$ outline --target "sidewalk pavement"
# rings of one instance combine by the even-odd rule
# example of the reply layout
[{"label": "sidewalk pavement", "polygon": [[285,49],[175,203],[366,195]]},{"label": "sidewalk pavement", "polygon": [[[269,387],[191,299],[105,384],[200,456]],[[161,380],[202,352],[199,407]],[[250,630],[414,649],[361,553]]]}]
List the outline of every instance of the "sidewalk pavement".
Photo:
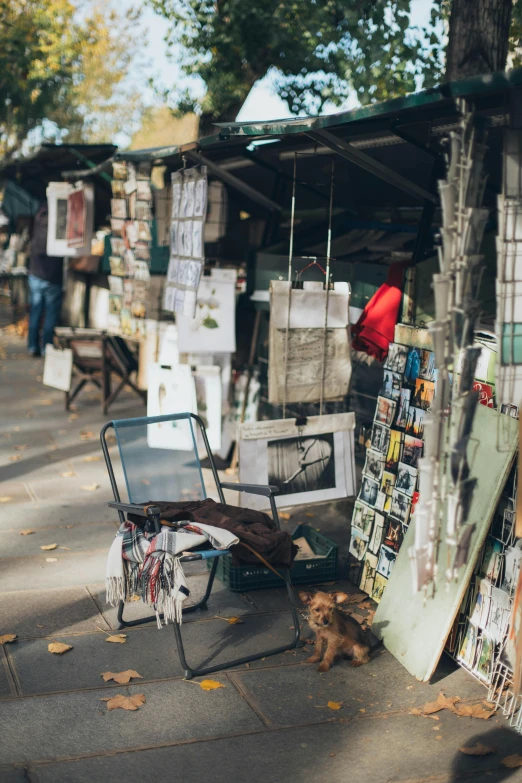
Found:
[{"label": "sidewalk pavement", "polygon": [[[115,609],[106,605],[103,585],[106,554],[117,528],[117,517],[106,506],[111,497],[97,435],[104,421],[96,394],[83,394],[73,414],[64,411],[63,393],[41,386],[43,360],[28,359],[21,339],[0,337],[0,634],[17,634],[17,641],[0,647],[0,783],[95,783],[102,781],[182,780],[186,783],[224,783],[245,779],[252,783],[279,783],[304,780],[308,783],[374,783],[416,781],[522,781],[522,770],[503,768],[501,759],[522,750],[522,740],[498,714],[486,721],[441,712],[433,720],[410,714],[410,710],[436,698],[440,690],[464,700],[484,701],[487,691],[461,669],[441,664],[434,684],[418,683],[387,651],[376,649],[369,664],[358,669],[343,661],[323,675],[305,661],[310,652],[301,649],[212,675],[224,687],[208,692],[182,678],[171,627],[158,630],[155,623],[128,630],[125,644],[106,644],[106,637],[117,628]],[[282,589],[233,594],[217,580],[207,611],[188,616],[183,628],[188,659],[195,664],[233,659],[292,638],[291,621]],[[347,502],[294,510],[288,529],[301,522],[312,524],[347,549],[351,503]],[[108,710],[103,698],[144,693],[146,701],[137,711]],[[115,419],[143,414],[143,408],[133,394],[123,394],[110,413]],[[201,595],[206,581],[205,566],[190,564],[187,570],[192,599]],[[101,672],[119,672],[133,668],[142,678],[124,686],[102,680]],[[478,740],[497,749],[488,756],[467,756],[458,750]],[[65,655],[52,655],[47,648],[52,640],[73,646]],[[130,616],[145,616],[141,602],[125,607]],[[336,588],[357,592],[348,582],[337,582]],[[230,616],[241,617],[242,625],[225,622]],[[342,703],[338,710],[328,708],[328,701]],[[58,548],[45,551],[40,547],[53,544]],[[235,503],[236,493],[229,493],[228,500]]]}]

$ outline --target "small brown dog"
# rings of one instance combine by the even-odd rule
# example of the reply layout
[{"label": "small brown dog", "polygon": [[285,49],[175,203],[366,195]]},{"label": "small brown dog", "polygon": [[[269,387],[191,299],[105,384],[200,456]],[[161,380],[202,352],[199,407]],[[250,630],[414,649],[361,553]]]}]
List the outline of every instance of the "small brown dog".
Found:
[{"label": "small brown dog", "polygon": [[312,593],[300,591],[299,596],[302,602],[309,607],[310,613],[308,621],[311,628],[316,633],[315,652],[307,661],[313,664],[322,660],[318,668],[318,672],[325,672],[329,670],[337,657],[347,656],[353,658],[353,665],[361,665],[370,661],[368,653],[370,649],[365,634],[358,622],[342,612],[337,605],[347,600],[348,596],[342,592],[327,593],[323,592]]}]

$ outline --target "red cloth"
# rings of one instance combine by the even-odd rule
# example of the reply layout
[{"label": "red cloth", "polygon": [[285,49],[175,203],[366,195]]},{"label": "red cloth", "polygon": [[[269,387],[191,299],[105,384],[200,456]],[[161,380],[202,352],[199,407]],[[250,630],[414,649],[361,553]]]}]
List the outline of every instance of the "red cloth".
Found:
[{"label": "red cloth", "polygon": [[394,328],[397,323],[402,296],[402,290],[404,263],[397,263],[390,266],[386,283],[382,284],[367,304],[352,331],[352,345],[354,349],[375,357],[381,361],[387,356],[389,345],[394,339]]}]

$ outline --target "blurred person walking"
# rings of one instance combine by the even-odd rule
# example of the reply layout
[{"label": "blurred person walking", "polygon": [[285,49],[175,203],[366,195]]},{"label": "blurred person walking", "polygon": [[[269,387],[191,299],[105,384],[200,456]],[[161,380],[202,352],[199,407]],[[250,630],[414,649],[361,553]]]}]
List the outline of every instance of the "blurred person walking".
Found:
[{"label": "blurred person walking", "polygon": [[[47,344],[53,342],[54,329],[60,318],[62,298],[63,258],[48,256],[46,252],[48,223],[48,206],[44,203],[35,215],[31,247],[28,280],[29,284],[29,298],[30,308],[29,317],[28,350],[30,355],[35,356],[45,355],[45,348]],[[42,334],[40,337],[40,324],[45,310],[45,314]]]}]

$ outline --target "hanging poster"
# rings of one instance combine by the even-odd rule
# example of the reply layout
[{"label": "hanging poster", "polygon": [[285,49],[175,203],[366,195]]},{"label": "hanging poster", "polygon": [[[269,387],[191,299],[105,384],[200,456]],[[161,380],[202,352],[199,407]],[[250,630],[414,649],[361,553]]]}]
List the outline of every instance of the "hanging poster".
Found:
[{"label": "hanging poster", "polygon": [[67,226],[66,230],[67,244],[69,248],[76,248],[80,254],[90,255],[93,232],[94,214],[94,189],[92,183],[85,184],[78,182],[75,187],[68,196],[67,207]]},{"label": "hanging poster", "polygon": [[305,282],[302,289],[292,289],[289,281],[271,281],[270,288],[269,375],[269,401],[273,404],[335,400],[344,397],[348,392],[351,373],[351,362],[348,330],[350,289],[348,283],[336,283],[334,288],[328,292],[328,314],[326,314],[327,293],[321,282]]},{"label": "hanging poster", "polygon": [[55,257],[63,257],[80,255],[76,249],[68,246],[67,237],[67,220],[68,198],[73,189],[71,184],[64,182],[50,182],[46,191],[48,207],[48,212],[47,255]]},{"label": "hanging poster", "polygon": [[[147,417],[164,416],[175,413],[197,413],[197,403],[194,379],[190,365],[177,365],[169,370],[156,363],[151,363],[148,367]],[[189,451],[194,450],[194,443],[191,430],[186,421],[167,421],[147,425],[147,442],[149,447],[174,450]]]},{"label": "hanging poster", "polygon": [[170,256],[167,274],[167,284],[163,302],[163,309],[194,319],[196,314],[196,301],[198,289],[203,270],[204,252],[203,234],[206,215],[207,193],[207,178],[206,167],[193,167],[193,168],[172,173],[172,207],[170,231]]},{"label": "hanging poster", "polygon": [[235,269],[212,269],[209,277],[202,277],[198,288],[195,318],[180,314],[177,319],[179,338],[179,350],[183,353],[233,353],[236,349],[235,320],[235,293],[237,273]]},{"label": "hanging poster", "polygon": [[[353,495],[355,491],[354,438],[355,417],[353,413],[336,414],[308,417],[305,424],[301,425],[297,419],[286,419],[275,421],[265,421],[239,425],[240,482],[276,485],[280,492],[275,498],[277,506],[286,506],[331,500]],[[269,507],[268,498],[241,493],[241,504],[247,507],[261,509]]]}]

